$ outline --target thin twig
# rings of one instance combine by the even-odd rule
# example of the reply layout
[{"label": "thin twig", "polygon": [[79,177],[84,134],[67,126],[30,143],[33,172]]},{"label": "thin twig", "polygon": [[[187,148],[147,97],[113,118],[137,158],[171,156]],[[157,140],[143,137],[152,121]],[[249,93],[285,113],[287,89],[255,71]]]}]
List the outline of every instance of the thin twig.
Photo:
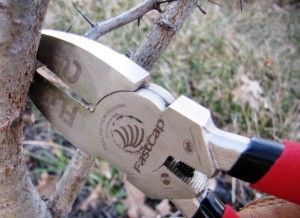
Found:
[{"label": "thin twig", "polygon": [[218,3],[211,0],[207,0],[213,4],[218,5],[220,8],[221,6],[222,5]]},{"label": "thin twig", "polygon": [[96,25],[94,22],[93,22],[79,10],[75,4],[74,2],[73,5],[75,8],[80,14],[89,24],[92,28]]},{"label": "thin twig", "polygon": [[71,24],[69,28],[64,32],[68,32],[67,33],[72,29],[73,24]]},{"label": "thin twig", "polygon": [[45,148],[51,148],[49,147],[56,148],[61,149],[61,150],[69,152],[70,154],[74,154],[75,152],[74,150],[53,142],[42,141],[34,140],[26,140],[21,143],[24,145],[34,145],[39,146]]},{"label": "thin twig", "polygon": [[159,10],[159,5],[166,2],[171,2],[175,0],[145,0],[145,1],[133,8],[117,16],[103,22],[95,24],[95,26],[89,31],[85,34],[85,37],[90,38],[88,39],[96,40],[98,39],[105,34],[109,32],[125,25],[135,20],[140,19],[147,13],[152,10]]},{"label": "thin twig", "polygon": [[200,11],[201,12],[205,15],[206,15],[206,11],[199,5],[197,3],[197,7]]},{"label": "thin twig", "polygon": [[241,13],[243,10],[243,5],[242,0],[240,0],[240,5]]}]

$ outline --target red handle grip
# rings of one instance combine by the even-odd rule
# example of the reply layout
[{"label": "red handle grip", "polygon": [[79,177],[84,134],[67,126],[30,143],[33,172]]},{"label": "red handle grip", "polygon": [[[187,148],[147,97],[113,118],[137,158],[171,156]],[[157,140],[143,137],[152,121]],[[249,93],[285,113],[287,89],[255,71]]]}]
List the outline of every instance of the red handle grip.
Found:
[{"label": "red handle grip", "polygon": [[225,205],[225,208],[222,218],[239,218],[239,217],[235,211],[228,205]]},{"label": "red handle grip", "polygon": [[282,143],[286,146],[285,147],[283,152],[280,156],[275,162],[267,173],[256,183],[252,184],[252,187],[256,189],[276,196],[297,204],[300,204],[300,147],[300,143],[290,142],[287,141]]}]

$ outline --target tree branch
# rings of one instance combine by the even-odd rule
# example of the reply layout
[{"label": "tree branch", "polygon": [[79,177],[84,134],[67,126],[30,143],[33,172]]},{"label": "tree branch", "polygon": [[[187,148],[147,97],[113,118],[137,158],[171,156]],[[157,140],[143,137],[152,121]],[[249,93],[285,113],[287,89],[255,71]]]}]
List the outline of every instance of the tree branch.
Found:
[{"label": "tree branch", "polygon": [[95,26],[89,31],[85,34],[85,37],[90,38],[88,39],[96,40],[98,39],[105,34],[113,30],[123,26],[135,20],[140,19],[147,13],[152,10],[159,10],[159,8],[160,4],[175,1],[173,0],[145,0],[145,1],[133,8],[115,17],[100,23],[95,24]]},{"label": "tree branch", "polygon": [[56,186],[55,192],[51,196],[49,202],[49,206],[51,210],[54,217],[67,217],[67,214],[71,211],[73,203],[80,192],[82,187],[84,183],[88,177],[94,158],[86,154],[79,150],[73,155],[73,156],[69,164],[62,177]]},{"label": "tree branch", "polygon": [[140,45],[136,52],[130,58],[145,69],[149,71],[152,67],[155,61],[157,61],[163,52],[164,52],[176,33],[181,27],[185,20],[192,12],[197,6],[197,0],[182,0],[178,1],[175,1],[169,4],[155,24],[147,35],[144,40]]}]

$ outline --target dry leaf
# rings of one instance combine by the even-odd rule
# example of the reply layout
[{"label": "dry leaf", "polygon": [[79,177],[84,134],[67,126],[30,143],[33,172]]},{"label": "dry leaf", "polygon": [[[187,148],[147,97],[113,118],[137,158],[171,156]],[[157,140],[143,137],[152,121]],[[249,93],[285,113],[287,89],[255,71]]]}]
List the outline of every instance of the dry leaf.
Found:
[{"label": "dry leaf", "polygon": [[107,180],[110,180],[112,178],[112,174],[111,171],[110,166],[107,162],[103,161],[102,160],[99,167],[100,167],[101,174],[102,173]]},{"label": "dry leaf", "polygon": [[139,190],[127,181],[125,181],[124,187],[125,187],[127,194],[127,196],[123,203],[124,208],[127,210],[127,214],[129,218],[149,217],[149,218],[158,216],[157,215],[157,213],[152,209],[146,205],[144,203],[145,199],[145,195]]},{"label": "dry leaf", "polygon": [[272,66],[273,62],[274,61],[270,58],[266,58],[264,61],[264,65],[265,67],[269,67],[270,68]]},{"label": "dry leaf", "polygon": [[258,111],[260,106],[263,101],[263,99],[262,95],[263,91],[258,81],[254,80],[250,80],[248,76],[242,71],[244,70],[240,68],[238,71],[238,76],[237,74],[238,79],[242,82],[241,86],[232,91],[233,97],[233,101],[244,104],[249,104],[250,107],[256,111]]},{"label": "dry leaf", "polygon": [[42,197],[43,196],[48,197],[54,192],[56,184],[56,176],[52,175],[49,175],[49,174],[45,172],[41,174],[40,177],[38,184],[36,187],[36,189]]},{"label": "dry leaf", "polygon": [[102,184],[99,183],[96,187],[90,194],[88,198],[83,202],[81,203],[80,210],[85,211],[87,211],[88,210],[90,206],[95,209],[97,206],[97,204],[99,201],[102,190]]},{"label": "dry leaf", "polygon": [[168,215],[172,214],[172,210],[171,212],[172,209],[169,203],[169,200],[166,199],[162,201],[156,206],[156,209],[162,217],[166,217]]}]

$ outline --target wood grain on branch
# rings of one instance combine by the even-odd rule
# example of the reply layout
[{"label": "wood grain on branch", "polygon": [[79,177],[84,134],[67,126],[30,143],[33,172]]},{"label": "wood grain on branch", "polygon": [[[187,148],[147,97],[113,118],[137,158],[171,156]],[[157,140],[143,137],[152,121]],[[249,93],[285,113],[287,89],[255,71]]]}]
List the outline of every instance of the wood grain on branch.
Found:
[{"label": "wood grain on branch", "polygon": [[95,26],[89,31],[85,34],[85,37],[95,40],[99,39],[100,37],[109,32],[125,25],[135,20],[140,19],[147,13],[152,10],[159,10],[160,3],[161,4],[167,2],[171,2],[175,0],[145,0],[145,1],[133,8],[115,17],[100,23],[95,24]]},{"label": "wood grain on branch", "polygon": [[48,0],[25,1],[19,0],[1,0],[0,3],[0,100],[0,217],[52,217],[45,203],[39,196],[33,186],[29,177],[27,168],[23,158],[21,142],[23,133],[23,123],[22,114],[24,113],[30,84],[33,79],[36,51],[40,37],[40,31],[48,4]]}]

